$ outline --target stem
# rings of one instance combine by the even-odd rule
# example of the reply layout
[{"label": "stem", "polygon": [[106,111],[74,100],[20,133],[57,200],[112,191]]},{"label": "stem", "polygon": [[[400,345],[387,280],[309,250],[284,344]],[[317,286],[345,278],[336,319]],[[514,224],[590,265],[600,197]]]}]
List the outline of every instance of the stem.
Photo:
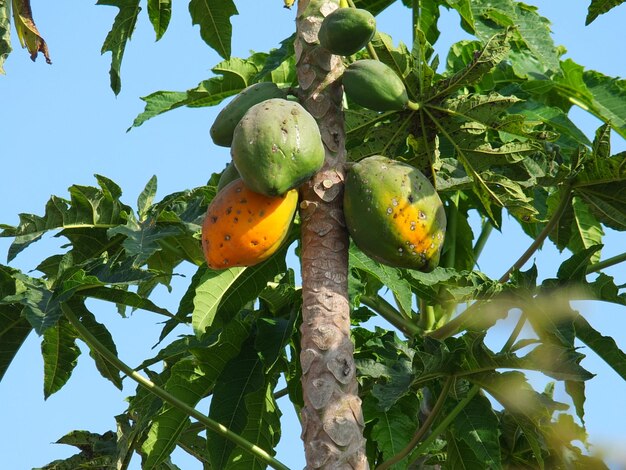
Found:
[{"label": "stem", "polygon": [[557,225],[561,217],[567,208],[571,198],[571,192],[569,187],[567,187],[567,194],[563,196],[557,208],[544,228],[540,233],[535,240],[513,265],[508,270],[498,281],[504,283],[508,281],[511,273],[516,270],[521,268],[530,258],[543,243],[550,233]]},{"label": "stem", "polygon": [[452,422],[456,417],[468,404],[479,391],[481,386],[474,385],[470,390],[465,398],[456,405],[455,407],[424,440],[414,451],[418,458],[424,451]]},{"label": "stem", "polygon": [[79,320],[69,305],[61,302],[61,308],[64,314],[86,344],[112,365],[152,393],[167,403],[199,421],[208,428],[228,439],[271,467],[278,470],[290,470],[285,465],[271,456],[264,450],[235,433],[231,431],[223,425],[209,418],[143,376],[137,373],[97,340],[92,334]]},{"label": "stem", "polygon": [[421,333],[421,328],[417,325],[402,316],[392,305],[379,295],[373,296],[363,295],[360,299],[362,304],[372,309],[408,337],[414,337]]},{"label": "stem", "polygon": [[419,319],[420,327],[425,331],[429,331],[434,328],[435,320],[434,307],[427,304],[421,297],[419,300],[420,315]]},{"label": "stem", "polygon": [[409,443],[397,454],[385,461],[380,465],[376,467],[376,470],[386,470],[403,459],[410,454],[420,441],[426,434],[439,414],[444,405],[449,391],[454,381],[454,376],[449,376],[444,384],[443,388],[432,410],[420,428],[416,432]]},{"label": "stem", "polygon": [[509,351],[517,339],[522,329],[526,322],[527,318],[525,312],[522,312],[520,317],[517,323],[510,336],[501,350],[500,353],[503,353]]},{"label": "stem", "polygon": [[406,105],[406,108],[413,111],[417,111],[422,108],[421,107],[420,104],[409,100]]},{"label": "stem", "polygon": [[474,260],[476,263],[481,254],[487,241],[493,230],[493,226],[489,220],[485,220],[482,226],[481,232],[473,248]]},{"label": "stem", "polygon": [[626,253],[623,253],[599,262],[592,265],[587,268],[587,274],[594,273],[606,268],[620,263],[626,261]]}]

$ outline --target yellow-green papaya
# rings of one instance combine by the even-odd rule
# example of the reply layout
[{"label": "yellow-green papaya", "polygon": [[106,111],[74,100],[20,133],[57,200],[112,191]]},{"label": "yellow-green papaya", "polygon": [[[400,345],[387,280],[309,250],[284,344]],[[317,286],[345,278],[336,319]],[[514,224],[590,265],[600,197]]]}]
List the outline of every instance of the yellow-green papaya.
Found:
[{"label": "yellow-green papaya", "polygon": [[419,170],[407,164],[378,155],[365,158],[351,167],[346,177],[343,203],[346,225],[353,241],[364,253],[373,259],[390,266],[407,268],[430,272],[438,264],[446,227],[446,218],[443,204],[432,184]]}]

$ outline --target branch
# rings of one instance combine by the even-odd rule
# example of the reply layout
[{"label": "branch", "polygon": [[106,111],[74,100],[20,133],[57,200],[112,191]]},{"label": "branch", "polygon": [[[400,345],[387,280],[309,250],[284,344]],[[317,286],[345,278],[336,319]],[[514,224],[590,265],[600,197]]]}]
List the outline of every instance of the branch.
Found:
[{"label": "branch", "polygon": [[403,459],[410,454],[420,441],[426,434],[439,414],[446,400],[449,391],[455,379],[454,376],[449,376],[444,384],[443,388],[432,410],[420,428],[416,432],[410,442],[397,454],[376,467],[376,470],[386,470]]},{"label": "branch", "polygon": [[395,308],[379,295],[374,296],[362,295],[360,298],[361,303],[372,309],[408,337],[414,337],[420,334],[422,331],[420,327],[402,316]]},{"label": "branch", "polygon": [[626,261],[626,252],[619,255],[612,257],[589,266],[586,272],[588,274],[594,273],[602,270],[608,267],[610,267],[620,263]]},{"label": "branch", "polygon": [[148,379],[134,371],[131,367],[123,362],[107,348],[99,342],[95,336],[81,323],[69,305],[61,302],[61,309],[68,320],[76,330],[83,341],[112,365],[152,393],[167,403],[179,409],[200,422],[205,426],[234,443],[271,467],[277,470],[290,470],[286,466],[259,447],[233,432],[223,425],[202,414]]}]

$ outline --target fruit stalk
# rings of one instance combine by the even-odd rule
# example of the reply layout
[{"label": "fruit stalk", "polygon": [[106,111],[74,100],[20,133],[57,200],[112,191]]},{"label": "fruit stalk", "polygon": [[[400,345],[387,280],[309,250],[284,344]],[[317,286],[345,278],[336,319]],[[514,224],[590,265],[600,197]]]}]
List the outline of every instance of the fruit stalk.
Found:
[{"label": "fruit stalk", "polygon": [[301,251],[303,292],[301,355],[304,406],[302,410],[302,438],[304,442],[307,468],[324,469],[350,468],[357,470],[367,469],[368,465],[365,455],[364,423],[358,393],[350,330],[349,306],[347,284],[348,274],[348,237],[342,210],[345,153],[345,135],[342,108],[342,89],[338,80],[343,72],[342,60],[320,47],[316,47],[319,28],[324,17],[338,6],[337,0],[299,0],[298,5],[295,47],[298,79],[301,89],[300,102],[317,119],[325,149],[325,162],[323,168],[301,187],[302,247]]}]

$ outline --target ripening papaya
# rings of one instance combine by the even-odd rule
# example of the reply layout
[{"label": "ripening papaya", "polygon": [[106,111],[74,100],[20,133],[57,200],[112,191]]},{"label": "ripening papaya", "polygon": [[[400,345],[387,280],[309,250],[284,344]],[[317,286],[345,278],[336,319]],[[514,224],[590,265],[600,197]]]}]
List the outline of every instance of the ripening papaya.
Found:
[{"label": "ripening papaya", "polygon": [[275,98],[252,106],[236,126],[231,147],[231,156],[245,184],[254,191],[270,196],[280,195],[300,185],[320,169],[324,161],[325,153],[319,129],[314,118],[298,102]]},{"label": "ripening papaya", "polygon": [[325,17],[320,27],[318,38],[321,45],[330,52],[337,55],[348,56],[354,54],[366,46],[368,42],[372,39],[376,31],[376,21],[373,15],[368,11],[364,9],[350,8],[338,8]]},{"label": "ripening papaya", "polygon": [[380,61],[368,59],[355,61],[347,67],[343,74],[342,81],[346,95],[353,101],[363,107],[376,111],[398,111],[406,108],[410,103],[404,83],[394,70]]},{"label": "ripening papaya", "polygon": [[215,144],[224,147],[230,147],[232,140],[235,127],[250,107],[256,104],[271,98],[282,98],[286,97],[286,92],[278,87],[272,82],[260,82],[249,86],[243,90],[229,103],[220,111],[210,129],[210,136]]},{"label": "ripening papaya", "polygon": [[202,227],[202,242],[203,252],[208,266],[213,269],[224,269],[236,266],[251,266],[265,260],[277,251],[286,239],[297,207],[298,195],[296,190],[292,190],[281,196],[270,197],[251,191],[241,179],[236,179],[219,191],[209,205]]},{"label": "ripening papaya", "polygon": [[366,255],[386,265],[428,271],[437,266],[443,244],[446,226],[446,218],[443,205],[435,189],[426,177],[417,169],[407,164],[377,155],[363,159],[351,167],[346,178],[344,196],[344,211],[347,228],[354,242]]},{"label": "ripening papaya", "polygon": [[228,184],[233,181],[240,178],[239,172],[233,162],[231,160],[222,172],[218,181],[217,190],[218,192]]}]

